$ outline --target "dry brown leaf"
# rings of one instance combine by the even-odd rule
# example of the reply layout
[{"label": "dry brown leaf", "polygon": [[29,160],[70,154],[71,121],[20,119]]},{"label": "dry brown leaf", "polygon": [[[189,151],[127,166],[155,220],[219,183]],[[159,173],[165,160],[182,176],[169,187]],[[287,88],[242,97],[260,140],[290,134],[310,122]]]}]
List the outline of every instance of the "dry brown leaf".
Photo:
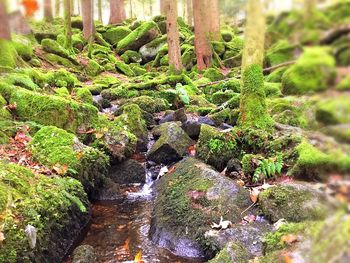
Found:
[{"label": "dry brown leaf", "polygon": [[285,235],[281,237],[281,241],[286,244],[290,245],[299,241],[301,239],[296,235],[292,234],[289,234]]},{"label": "dry brown leaf", "polygon": [[253,203],[256,203],[258,200],[258,198],[260,191],[258,188],[252,188],[250,191],[250,198]]}]

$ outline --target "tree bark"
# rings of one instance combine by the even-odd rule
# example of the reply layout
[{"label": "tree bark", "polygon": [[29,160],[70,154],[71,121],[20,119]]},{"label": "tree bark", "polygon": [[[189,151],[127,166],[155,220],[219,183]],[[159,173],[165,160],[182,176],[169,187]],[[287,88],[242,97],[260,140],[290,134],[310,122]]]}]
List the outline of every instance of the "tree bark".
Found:
[{"label": "tree bark", "polygon": [[52,22],[53,20],[53,16],[52,1],[50,0],[44,0],[44,19],[48,22]]},{"label": "tree bark", "polygon": [[314,14],[317,4],[317,0],[304,0],[304,16],[305,22],[311,21],[310,20]]},{"label": "tree bark", "polygon": [[60,16],[61,4],[61,0],[56,0],[55,3],[55,16],[58,17]]},{"label": "tree bark", "polygon": [[247,20],[245,28],[245,40],[242,59],[242,73],[248,65],[256,64],[262,66],[263,62],[266,26],[265,16],[263,12],[263,7],[260,0],[248,0],[247,7]]},{"label": "tree bark", "polygon": [[4,1],[0,1],[0,39],[11,40],[11,35],[9,23],[8,18],[7,10],[6,5]]},{"label": "tree bark", "polygon": [[110,0],[110,15],[109,24],[116,24],[120,23],[124,20],[126,19],[126,14],[124,2],[123,0]]},{"label": "tree bark", "polygon": [[160,0],[160,14],[164,16],[168,15],[166,14],[167,12],[167,7],[166,9],[167,1],[169,0]]},{"label": "tree bark", "polygon": [[207,9],[209,10],[208,15],[209,15],[208,20],[209,18],[209,27],[210,39],[213,41],[218,41],[221,39],[220,26],[220,14],[218,0],[206,0],[208,1],[208,5]]},{"label": "tree bark", "polygon": [[203,70],[211,66],[212,60],[212,48],[208,37],[209,29],[208,31],[209,26],[208,23],[209,21],[207,12],[211,12],[207,8],[207,0],[193,0],[193,15],[194,19],[195,37],[195,48],[197,59],[197,66],[199,70]]},{"label": "tree bark", "polygon": [[85,39],[89,41],[94,38],[95,33],[95,29],[93,17],[94,12],[93,11],[93,0],[81,0],[82,11],[83,25],[83,34]]},{"label": "tree bark", "polygon": [[241,129],[273,129],[273,122],[267,111],[263,71],[262,67],[263,63],[265,38],[266,24],[263,6],[261,0],[248,0],[247,5],[247,11],[245,33],[244,37],[245,41],[242,59],[242,84],[240,106],[240,113],[238,123]]},{"label": "tree bark", "polygon": [[149,9],[150,17],[154,16],[153,15],[153,0],[149,0]]},{"label": "tree bark", "polygon": [[181,52],[179,36],[179,32],[177,24],[177,18],[178,14],[177,9],[177,2],[176,0],[166,1],[167,24],[167,34],[168,50],[169,62],[169,66],[177,72],[180,72],[183,68],[181,60]]},{"label": "tree bark", "polygon": [[98,0],[97,4],[98,6],[98,21],[102,23],[103,22],[102,17],[102,0]]},{"label": "tree bark", "polygon": [[187,14],[187,21],[188,25],[193,26],[193,9],[192,0],[187,0],[187,6],[186,4]]},{"label": "tree bark", "polygon": [[71,1],[69,0],[64,0],[64,14],[65,32],[65,48],[69,50],[72,49],[72,36],[71,17]]}]

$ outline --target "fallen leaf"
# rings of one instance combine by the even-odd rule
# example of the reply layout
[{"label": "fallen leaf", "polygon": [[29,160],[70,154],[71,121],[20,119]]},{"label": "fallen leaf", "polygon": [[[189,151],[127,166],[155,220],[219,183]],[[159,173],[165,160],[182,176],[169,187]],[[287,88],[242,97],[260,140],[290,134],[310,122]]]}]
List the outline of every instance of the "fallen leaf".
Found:
[{"label": "fallen leaf", "polygon": [[5,239],[4,233],[0,231],[0,246],[2,244]]},{"label": "fallen leaf", "polygon": [[288,234],[286,235],[285,235],[281,237],[281,241],[286,244],[290,245],[299,241],[300,241],[300,238],[296,235],[292,234]]},{"label": "fallen leaf", "polygon": [[245,184],[246,183],[242,180],[237,180],[237,182],[236,180],[237,184],[243,187]]},{"label": "fallen leaf", "polygon": [[214,221],[211,225],[211,228],[214,229],[218,230],[222,229],[226,229],[232,226],[233,225],[231,221],[225,220],[224,221],[222,216],[221,216],[219,224],[216,224]]},{"label": "fallen leaf", "polygon": [[139,251],[136,255],[134,261],[136,263],[143,263],[144,261],[142,259],[142,251]]},{"label": "fallen leaf", "polygon": [[285,254],[284,257],[284,262],[287,263],[293,263],[293,261],[289,254]]},{"label": "fallen leaf", "polygon": [[256,203],[258,201],[258,197],[260,193],[260,192],[259,188],[255,187],[257,188],[252,188],[250,191],[250,198],[253,203]]},{"label": "fallen leaf", "polygon": [[195,157],[196,155],[196,145],[193,145],[188,148],[188,152],[190,156]]},{"label": "fallen leaf", "polygon": [[104,135],[104,133],[98,132],[96,134],[95,132],[95,136],[97,139],[101,139]]}]

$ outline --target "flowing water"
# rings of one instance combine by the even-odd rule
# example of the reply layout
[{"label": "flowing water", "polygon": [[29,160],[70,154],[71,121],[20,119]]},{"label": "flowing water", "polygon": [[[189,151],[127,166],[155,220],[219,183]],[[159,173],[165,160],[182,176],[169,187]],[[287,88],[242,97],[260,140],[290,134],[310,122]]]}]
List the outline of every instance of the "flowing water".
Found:
[{"label": "flowing water", "polygon": [[135,255],[141,251],[143,261],[149,263],[157,262],[164,263],[190,263],[203,262],[203,260],[178,257],[167,250],[156,246],[148,239],[148,233],[150,226],[151,215],[153,208],[153,182],[151,172],[147,172],[147,182],[142,186],[123,187],[122,193],[116,201],[104,202],[97,202],[92,204],[92,222],[89,230],[81,244],[87,244],[94,247],[97,258],[97,263],[134,262]]}]

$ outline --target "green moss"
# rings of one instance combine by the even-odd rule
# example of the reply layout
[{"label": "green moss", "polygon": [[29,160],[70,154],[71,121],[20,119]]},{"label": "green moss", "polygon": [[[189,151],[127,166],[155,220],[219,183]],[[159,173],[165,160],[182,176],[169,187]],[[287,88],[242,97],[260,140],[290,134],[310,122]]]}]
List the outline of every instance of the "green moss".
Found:
[{"label": "green moss", "polygon": [[206,70],[203,75],[204,77],[210,79],[212,81],[218,81],[224,79],[224,76],[218,69],[214,68],[210,68]]},{"label": "green moss", "polygon": [[98,75],[105,70],[104,69],[104,68],[97,63],[98,62],[93,59],[91,59],[88,64],[85,68],[85,71],[87,75],[94,77]]},{"label": "green moss", "polygon": [[61,69],[57,70],[48,72],[45,77],[46,79],[46,83],[53,87],[66,87],[70,90],[73,89],[78,82],[77,78],[71,73],[64,69]]},{"label": "green moss", "polygon": [[118,42],[128,35],[132,32],[130,29],[125,26],[116,26],[118,27],[113,27],[108,29],[107,31],[102,33],[102,35],[107,42],[115,46],[119,43]]},{"label": "green moss", "polygon": [[154,36],[157,36],[159,31],[158,27],[156,23],[152,21],[148,21],[143,23],[133,31],[125,37],[118,42],[117,47],[118,51],[123,51],[129,49],[133,49],[129,47],[136,43],[133,43],[141,38],[150,31],[153,30],[157,32],[158,33]]},{"label": "green moss", "polygon": [[300,184],[292,185],[285,184],[287,185],[280,185],[268,189],[262,192],[259,196],[259,204],[263,214],[272,221],[275,222],[282,218],[290,222],[299,222],[307,220],[323,220],[331,210],[326,198],[326,196],[309,186],[305,186]]},{"label": "green moss", "polygon": [[55,65],[58,65],[63,66],[67,68],[74,68],[75,66],[71,61],[58,55],[50,53],[45,53],[47,54],[43,54],[43,57],[49,62]]},{"label": "green moss", "polygon": [[284,94],[303,94],[326,90],[329,86],[334,80],[335,76],[335,61],[333,57],[328,54],[324,48],[316,47],[306,49],[305,53],[299,58],[297,62],[284,73],[282,79],[282,90]]},{"label": "green moss", "polygon": [[147,73],[147,70],[139,65],[139,64],[136,63],[132,63],[129,65],[131,69],[135,74],[137,76],[141,76]]},{"label": "green moss", "polygon": [[225,52],[225,43],[216,41],[215,42],[211,42],[213,48],[216,53],[220,56],[222,56]]},{"label": "green moss", "polygon": [[288,235],[292,234],[295,235],[303,234],[310,226],[311,225],[316,223],[307,222],[304,222],[300,223],[288,223],[281,225],[281,226],[277,231],[270,233],[265,236],[263,241],[264,243],[264,250],[266,253],[270,253],[274,251],[284,249],[289,245],[284,242],[283,243],[282,237]]},{"label": "green moss", "polygon": [[237,124],[238,117],[239,115],[239,111],[237,110],[225,109],[218,112],[212,113],[208,116],[211,120],[213,120],[216,125],[218,126],[224,123],[234,126]]},{"label": "green moss", "polygon": [[89,193],[96,187],[97,188],[102,185],[108,166],[108,158],[104,154],[97,150],[86,146],[79,142],[75,135],[53,126],[46,126],[37,132],[30,143],[33,155],[40,162],[50,167],[61,167],[62,170],[66,165],[67,169],[67,174],[79,180],[84,186],[85,190]]},{"label": "green moss", "polygon": [[70,95],[70,94],[67,88],[66,87],[62,87],[60,88],[56,88],[55,91],[55,95],[56,95],[65,99],[69,100],[71,98]]},{"label": "green moss", "polygon": [[72,101],[68,101],[62,98],[56,96],[40,94],[22,89],[17,89],[11,96],[10,103],[17,103],[16,114],[21,120],[29,121],[33,121],[43,125],[53,125],[74,132],[78,129],[88,129],[96,122],[98,110],[94,106],[87,104],[82,104]]},{"label": "green moss", "polygon": [[34,49],[32,44],[30,40],[27,38],[23,36],[17,35],[13,35],[12,38],[12,43],[17,53],[20,57],[26,61],[29,61],[33,56],[33,51]]},{"label": "green moss", "polygon": [[136,51],[130,50],[128,50],[124,52],[124,55],[128,56],[130,62],[139,63],[143,62],[142,61],[142,58],[140,54]]},{"label": "green moss", "polygon": [[199,139],[197,145],[197,156],[204,161],[220,170],[224,169],[228,161],[236,156],[240,154],[237,148],[237,143],[234,134],[230,132],[224,132],[217,129],[208,125],[202,124]]},{"label": "green moss", "polygon": [[8,83],[13,85],[22,87],[29,90],[38,90],[39,87],[33,81],[29,76],[23,73],[9,73],[6,77],[5,81]]},{"label": "green moss", "polygon": [[147,134],[147,129],[146,124],[142,116],[142,114],[141,110],[139,106],[135,104],[130,104],[123,107],[123,114],[118,117],[116,120],[121,122],[128,127],[130,131],[138,137],[138,138],[143,139],[147,138],[148,132]]},{"label": "green moss", "polygon": [[279,83],[274,83],[266,82],[264,83],[265,93],[267,97],[280,97],[282,96],[281,89],[281,84]]},{"label": "green moss", "polygon": [[75,90],[76,100],[83,103],[93,104],[93,97],[89,89],[85,88],[79,88]]},{"label": "green moss", "polygon": [[[49,240],[55,237],[53,233],[58,231],[64,231],[64,227],[68,225],[71,220],[76,220],[76,218],[81,218],[82,214],[87,215],[88,200],[81,185],[78,181],[71,178],[66,178],[50,177],[38,174],[34,175],[31,171],[23,167],[13,164],[7,164],[0,161],[0,207],[2,219],[2,231],[6,239],[0,248],[0,261],[12,263],[19,262],[29,263],[37,260],[41,261],[47,259],[47,251],[54,249],[57,243],[64,240]],[[33,225],[37,230],[37,244],[35,248],[31,249],[24,231],[27,225]]]},{"label": "green moss", "polygon": [[68,50],[67,50],[55,41],[51,39],[43,39],[41,42],[41,44],[43,48],[46,52],[55,54],[64,58],[68,59],[72,62],[76,64],[78,64]]},{"label": "green moss", "polygon": [[231,90],[226,90],[228,91],[219,91],[215,93],[211,96],[211,100],[214,104],[219,105],[220,105],[229,100],[233,97],[238,93],[236,93]]},{"label": "green moss", "polygon": [[0,48],[2,55],[0,59],[0,67],[4,68],[5,70],[11,68],[15,68],[16,64],[16,58],[17,54],[15,49],[12,44],[12,42],[2,39],[0,39]]},{"label": "green moss", "polygon": [[284,62],[291,61],[294,59],[294,55],[296,47],[297,46],[291,44],[286,40],[280,40],[277,42],[268,49],[266,53],[266,57],[265,59],[269,66],[272,66],[280,64]]},{"label": "green moss", "polygon": [[244,71],[243,76],[243,86],[241,94],[240,115],[239,121],[239,125],[244,128],[250,128],[255,127],[261,129],[272,128],[273,122],[271,118],[267,112],[266,102],[266,98],[264,86],[263,75],[261,67],[257,65],[251,65]]},{"label": "green moss", "polygon": [[210,263],[229,263],[233,262],[238,263],[245,263],[249,261],[249,255],[245,247],[239,242],[230,242],[216,255],[214,259],[213,259],[207,262]]},{"label": "green moss", "polygon": [[321,123],[327,125],[341,124],[346,123],[350,123],[350,113],[349,96],[345,95],[336,98],[328,99],[322,101],[317,104],[316,113],[316,120]]},{"label": "green moss", "polygon": [[119,71],[127,76],[131,77],[135,76],[135,74],[131,68],[130,67],[130,66],[121,61],[115,61],[115,65],[118,70]]},{"label": "green moss", "polygon": [[[222,91],[231,90],[237,93],[240,93],[241,89],[241,83],[238,79],[232,78],[231,79],[225,80],[215,84],[205,86],[203,90],[205,94],[210,95],[208,94],[212,94],[218,91]],[[203,85],[207,83],[201,83],[196,82],[197,85]]]},{"label": "green moss", "polygon": [[143,110],[150,113],[154,113],[166,110],[170,108],[170,107],[166,100],[159,98],[152,98],[148,96],[138,96],[140,97],[133,98],[128,100],[125,105],[134,104],[136,104]]},{"label": "green moss", "polygon": [[337,86],[336,89],[340,91],[346,91],[350,90],[350,76],[345,77]]},{"label": "green moss", "polygon": [[282,77],[285,72],[288,68],[289,67],[282,67],[275,70],[267,76],[266,75],[265,80],[266,82],[275,83],[280,83],[282,81]]}]

